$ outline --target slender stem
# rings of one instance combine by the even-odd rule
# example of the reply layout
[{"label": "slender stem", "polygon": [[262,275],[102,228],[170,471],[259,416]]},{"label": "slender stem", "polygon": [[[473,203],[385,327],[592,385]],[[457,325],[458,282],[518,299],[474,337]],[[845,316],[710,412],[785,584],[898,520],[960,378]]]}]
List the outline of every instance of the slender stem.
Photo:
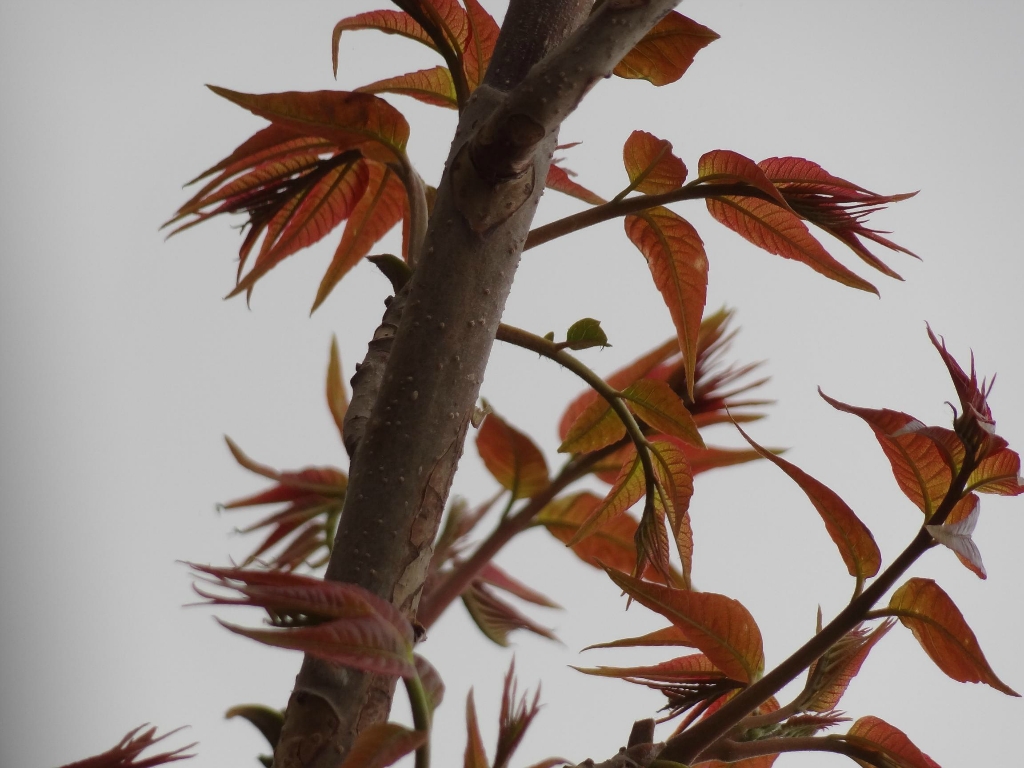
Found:
[{"label": "slender stem", "polygon": [[420,678],[417,675],[411,678],[403,678],[408,695],[414,723],[416,730],[422,731],[427,734],[427,738],[423,745],[416,750],[415,768],[430,768],[431,711],[430,704]]},{"label": "slender stem", "polygon": [[402,152],[399,157],[400,162],[394,167],[405,188],[409,203],[409,225],[408,264],[410,269],[415,268],[426,234],[428,219],[428,212],[425,187],[422,179],[412,165],[407,153]]},{"label": "slender stem", "polygon": [[[773,670],[734,697],[711,716],[669,740],[660,757],[690,764],[758,706],[795,678],[834,644],[865,619],[873,607],[917,559],[935,543],[928,531],[922,528],[908,546],[882,574],[818,633]],[[964,462],[932,519],[944,520],[962,496],[969,477],[977,463],[969,456]]]},{"label": "slender stem", "polygon": [[536,228],[529,233],[524,247],[524,251],[563,236],[611,219],[632,214],[674,202],[730,195],[752,197],[778,203],[775,199],[766,193],[746,183],[741,182],[728,184],[698,184],[699,179],[675,191],[654,195],[644,195],[615,200],[577,213]]},{"label": "slender stem", "polygon": [[606,401],[625,426],[627,434],[635,445],[645,476],[646,495],[648,507],[652,504],[655,487],[655,476],[648,443],[641,429],[618,392],[593,371],[552,341],[515,327],[500,324],[495,339],[533,351],[558,363],[577,375],[593,388]]},{"label": "slender stem", "polygon": [[844,755],[874,765],[877,755],[876,751],[856,745],[832,736],[825,737],[788,737],[770,738],[745,742],[724,740],[702,755],[701,759],[715,759],[731,763],[745,759],[787,752],[830,752]]}]

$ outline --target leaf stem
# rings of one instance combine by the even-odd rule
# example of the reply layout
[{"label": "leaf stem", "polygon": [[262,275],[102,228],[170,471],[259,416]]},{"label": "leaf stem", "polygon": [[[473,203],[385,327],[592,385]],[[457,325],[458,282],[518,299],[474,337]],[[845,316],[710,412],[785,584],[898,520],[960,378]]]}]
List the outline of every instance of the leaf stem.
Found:
[{"label": "leaf stem", "polygon": [[[712,715],[686,731],[670,739],[660,757],[689,764],[706,752],[748,714],[794,679],[839,640],[867,618],[872,608],[922,554],[933,546],[935,542],[923,527],[911,542],[883,573],[818,633],[769,673],[742,691]],[[953,480],[932,520],[944,520],[963,495],[966,484],[977,463],[973,457],[967,457]]]},{"label": "leaf stem", "polygon": [[558,363],[582,379],[604,399],[624,424],[628,435],[635,446],[645,475],[645,485],[646,505],[644,515],[652,514],[656,480],[650,453],[650,445],[619,392],[609,385],[592,370],[552,341],[516,327],[500,324],[495,339],[533,351]]},{"label": "leaf stem", "polygon": [[410,678],[403,678],[410,704],[415,729],[426,733],[427,737],[423,744],[416,751],[415,768],[429,768],[430,764],[431,716],[430,704],[419,676],[417,675]]},{"label": "leaf stem", "polygon": [[655,195],[643,195],[619,199],[579,212],[534,229],[529,233],[524,247],[524,251],[563,236],[611,219],[636,213],[673,202],[718,197],[727,195],[753,197],[777,203],[775,198],[745,182],[722,184],[707,184],[698,179],[677,190]]}]

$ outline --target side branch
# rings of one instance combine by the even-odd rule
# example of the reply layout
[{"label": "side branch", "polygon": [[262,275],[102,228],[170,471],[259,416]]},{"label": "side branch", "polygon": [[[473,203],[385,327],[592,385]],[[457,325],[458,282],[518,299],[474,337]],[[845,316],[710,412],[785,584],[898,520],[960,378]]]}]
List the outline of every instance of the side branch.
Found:
[{"label": "side branch", "polygon": [[630,215],[669,203],[723,196],[740,196],[753,197],[775,203],[779,202],[763,191],[743,182],[724,184],[704,184],[698,180],[677,190],[655,195],[643,195],[615,200],[577,213],[536,228],[529,233],[524,250],[538,246],[557,238],[614,218]]},{"label": "side branch", "polygon": [[[885,571],[816,635],[764,677],[739,693],[711,716],[669,740],[659,758],[689,764],[702,755],[754,709],[794,679],[839,640],[867,617],[872,608],[923,553],[936,544],[928,531],[922,527],[913,540]],[[978,464],[972,457],[967,457],[932,519],[944,520],[962,496],[969,477]]]}]

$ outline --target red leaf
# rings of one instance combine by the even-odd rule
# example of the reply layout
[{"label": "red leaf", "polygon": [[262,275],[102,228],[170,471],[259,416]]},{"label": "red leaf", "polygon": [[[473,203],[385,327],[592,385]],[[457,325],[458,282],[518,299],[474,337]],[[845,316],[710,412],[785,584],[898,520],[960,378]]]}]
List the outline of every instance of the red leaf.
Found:
[{"label": "red leaf", "polygon": [[499,598],[485,586],[481,580],[477,580],[460,596],[471,617],[485,636],[493,642],[503,647],[508,645],[508,637],[511,632],[518,630],[527,630],[552,640],[558,640],[551,631],[537,624],[512,606]]},{"label": "red leaf", "polygon": [[596,530],[602,528],[604,524],[625,512],[645,495],[645,479],[640,457],[634,452],[621,467],[619,475],[615,483],[601,503],[580,526],[568,544],[574,546]]},{"label": "red leaf", "polygon": [[821,517],[828,533],[839,550],[849,573],[860,581],[876,575],[881,565],[881,554],[870,531],[859,519],[850,507],[832,490],[796,466],[773,454],[756,443],[737,425],[737,429],[747,442],[763,457],[782,469],[805,493]]},{"label": "red leaf", "polygon": [[336,335],[332,335],[332,339],[326,384],[326,397],[331,414],[339,433],[343,438],[344,419],[349,403],[342,376],[340,356]]},{"label": "red leaf", "polygon": [[338,55],[340,40],[342,33],[349,30],[372,29],[389,34],[395,34],[415,40],[437,51],[435,43],[421,26],[406,13],[397,11],[376,10],[355,15],[341,20],[334,28],[332,35],[332,52],[333,70],[336,78],[338,67]]},{"label": "red leaf", "polygon": [[[889,461],[895,478],[902,492],[917,505],[930,518],[947,493],[953,478],[953,470],[950,465],[950,449],[955,445],[951,441],[944,448],[942,438],[958,442],[952,432],[935,428],[927,429],[909,414],[885,409],[880,410],[851,406],[831,398],[820,392],[823,399],[838,410],[857,415],[870,426]],[[959,459],[962,460],[962,446]]]},{"label": "red leaf", "polygon": [[415,667],[411,659],[411,645],[403,644],[391,626],[376,616],[332,621],[312,626],[289,627],[284,629],[252,629],[231,624],[218,619],[219,623],[230,631],[270,646],[300,651],[329,662],[379,674],[412,677],[415,673]]},{"label": "red leaf", "polygon": [[725,675],[703,654],[693,654],[651,666],[625,667],[615,667],[601,666],[594,668],[572,667],[576,670],[589,675],[625,679],[631,682],[642,682],[631,678],[638,678],[657,683],[677,683],[720,679]]},{"label": "red leaf", "polygon": [[843,738],[846,742],[871,749],[876,748],[886,759],[885,764],[895,763],[901,768],[941,768],[936,762],[918,749],[902,731],[874,716],[866,716],[857,720]]},{"label": "red leaf", "polygon": [[467,743],[464,755],[464,768],[490,768],[486,755],[479,729],[474,701],[473,689],[471,688],[468,694],[466,707]]},{"label": "red leaf", "polygon": [[647,261],[656,285],[668,308],[677,332],[679,347],[683,353],[687,392],[692,399],[699,329],[706,299],[708,272],[708,261],[700,237],[690,224],[666,208],[659,207],[646,210],[643,214],[625,217],[625,227],[628,237],[644,256]]},{"label": "red leaf", "polygon": [[628,595],[650,609],[666,617],[686,634],[696,648],[708,657],[717,668],[730,678],[745,683],[750,683],[760,678],[764,668],[764,657],[761,634],[752,616],[738,601],[719,594],[681,590],[645,582],[606,568],[609,577]]},{"label": "red leaf", "polygon": [[469,26],[469,33],[464,45],[463,67],[470,90],[474,90],[482,82],[493,53],[499,31],[498,25],[477,0],[463,0],[466,7],[466,15]]},{"label": "red leaf", "polygon": [[519,699],[517,689],[517,681],[515,677],[515,663],[514,658],[505,677],[499,719],[499,728],[493,768],[507,768],[510,760],[540,708],[539,703],[540,693],[539,686],[531,701],[528,701],[528,691]]},{"label": "red leaf", "polygon": [[423,731],[412,731],[393,722],[371,724],[359,732],[340,768],[386,768],[427,742],[429,734]]},{"label": "red leaf", "polygon": [[552,161],[546,180],[546,187],[594,205],[600,205],[606,201],[595,193],[573,181],[571,176],[576,175]]},{"label": "red leaf", "polygon": [[392,162],[402,157],[409,135],[409,125],[400,112],[383,100],[370,94],[337,91],[291,92],[258,95],[241,93],[215,86],[208,86],[213,92],[274,123],[304,135],[319,137],[333,142],[340,150],[357,149],[367,157],[382,162]]},{"label": "red leaf", "polygon": [[440,65],[428,70],[421,70],[382,80],[357,88],[356,92],[369,94],[390,93],[408,96],[428,104],[454,109],[459,108],[454,84],[448,69]]},{"label": "red leaf", "polygon": [[[645,376],[660,363],[679,352],[678,341],[673,337],[638,359],[607,377],[606,381],[613,389],[622,389]],[[593,403],[602,400],[601,396],[592,389],[588,389],[574,400],[565,411],[559,423],[559,437],[565,440],[570,428],[582,413]]]},{"label": "red leaf", "polygon": [[680,447],[686,455],[690,465],[692,474],[696,475],[713,469],[732,466],[752,461],[760,458],[760,454],[753,450],[713,447],[699,448],[685,444]]},{"label": "red leaf", "polygon": [[[637,561],[635,538],[638,525],[636,520],[628,514],[623,514],[611,519],[594,532],[571,547],[573,552],[582,560],[595,568],[612,567],[620,571],[631,573],[635,570]],[[602,500],[588,491],[555,500],[545,507],[535,520],[546,527],[551,534],[566,544],[573,540],[580,527],[601,505]],[[644,577],[657,581],[664,581],[664,577],[652,568],[648,568]],[[673,576],[673,583],[683,584],[682,576]]]},{"label": "red leaf", "polygon": [[495,414],[490,412],[478,430],[476,444],[482,460],[487,468],[503,487],[512,492],[513,498],[529,498],[548,486],[549,481],[547,465],[543,455],[530,438],[514,428]]},{"label": "red leaf", "polygon": [[231,631],[269,645],[303,651],[329,661],[383,674],[410,676],[415,674],[412,652],[414,634],[411,624],[400,611],[388,602],[357,586],[284,573],[192,565],[193,569],[211,577],[211,584],[239,592],[239,597],[218,596],[194,584],[195,591],[213,604],[258,606],[265,608],[276,629],[257,630],[221,623]]},{"label": "red leaf", "polygon": [[628,79],[645,79],[657,87],[679,80],[692,63],[696,54],[720,36],[705,27],[674,11],[671,12],[652,28],[620,62],[612,72],[617,76]]},{"label": "red leaf", "polygon": [[626,192],[634,190],[649,195],[671,192],[682,187],[688,173],[683,161],[672,153],[672,144],[647,132],[638,130],[633,132],[626,141],[623,148],[623,161],[631,183]]},{"label": "red leaf", "polygon": [[288,257],[320,240],[356,211],[370,180],[370,170],[366,161],[354,159],[309,175],[308,182],[280,207],[267,226],[267,232],[253,267],[237,284],[229,296],[252,290],[256,282],[271,269]]},{"label": "red leaf", "polygon": [[582,650],[627,647],[672,646],[693,647],[688,637],[679,627],[673,625],[666,628],[649,633],[645,635],[590,645]]},{"label": "red leaf", "polygon": [[931,579],[911,578],[891,596],[889,609],[913,634],[927,654],[946,675],[959,682],[982,682],[1008,695],[1019,696],[995,675],[984,656],[974,634],[949,596]]},{"label": "red leaf", "polygon": [[186,750],[195,747],[195,742],[171,751],[139,759],[140,753],[181,729],[177,729],[156,738],[156,727],[151,727],[143,731],[144,725],[127,733],[118,744],[103,753],[63,766],[63,768],[150,768],[193,757],[193,754],[185,754]]},{"label": "red leaf", "polygon": [[601,449],[622,439],[626,433],[625,425],[606,400],[601,398],[593,402],[579,414],[565,434],[564,439],[557,451],[564,453],[588,453]]},{"label": "red leaf", "polygon": [[353,210],[331,263],[322,279],[311,311],[315,311],[322,303],[345,274],[368,253],[377,242],[404,217],[407,204],[406,190],[391,168],[378,163],[368,163],[369,177],[366,191]]},{"label": "red leaf", "polygon": [[561,607],[541,593],[534,590],[512,577],[492,562],[488,562],[479,570],[479,578],[486,583],[499,588],[525,601],[545,607],[557,609]]},{"label": "red leaf", "polygon": [[843,242],[867,263],[890,277],[903,279],[869,251],[859,238],[871,240],[890,249],[914,256],[912,252],[885,238],[879,231],[868,228],[865,224],[866,217],[892,203],[913,197],[916,193],[883,196],[869,191],[855,184],[830,174],[814,162],[799,157],[782,157],[763,160],[758,165],[781,193],[794,212],[825,230]]},{"label": "red leaf", "polygon": [[878,294],[875,287],[849,270],[833,258],[810,233],[806,226],[794,212],[758,166],[746,157],[727,150],[715,150],[704,155],[699,162],[700,180],[712,183],[744,181],[774,198],[775,202],[744,196],[729,196],[709,197],[706,202],[708,210],[714,218],[752,243],[770,253],[805,263],[817,272],[846,285]]},{"label": "red leaf", "polygon": [[666,382],[652,379],[641,379],[623,390],[622,395],[631,411],[651,427],[664,434],[681,440],[699,448],[704,447],[704,443],[692,416],[683,404],[679,397]]}]

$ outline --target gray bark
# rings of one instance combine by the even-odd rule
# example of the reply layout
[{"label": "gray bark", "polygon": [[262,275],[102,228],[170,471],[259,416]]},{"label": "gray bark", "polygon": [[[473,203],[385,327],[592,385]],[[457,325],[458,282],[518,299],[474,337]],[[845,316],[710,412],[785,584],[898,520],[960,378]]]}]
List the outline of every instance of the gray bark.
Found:
[{"label": "gray bark", "polygon": [[[378,358],[366,377],[376,394],[363,432],[346,447],[353,453],[348,492],[326,578],[359,585],[387,599],[414,617],[440,518],[461,452],[489,354],[543,187],[560,124],[594,83],[609,75],[614,65],[678,0],[607,0],[584,24],[592,0],[512,0],[485,84],[479,87],[462,113],[415,271],[405,290],[397,330],[387,329],[389,353]],[[394,682],[306,657],[298,675],[275,756],[277,768],[327,768],[339,765],[357,733],[368,724],[387,718]]]}]

